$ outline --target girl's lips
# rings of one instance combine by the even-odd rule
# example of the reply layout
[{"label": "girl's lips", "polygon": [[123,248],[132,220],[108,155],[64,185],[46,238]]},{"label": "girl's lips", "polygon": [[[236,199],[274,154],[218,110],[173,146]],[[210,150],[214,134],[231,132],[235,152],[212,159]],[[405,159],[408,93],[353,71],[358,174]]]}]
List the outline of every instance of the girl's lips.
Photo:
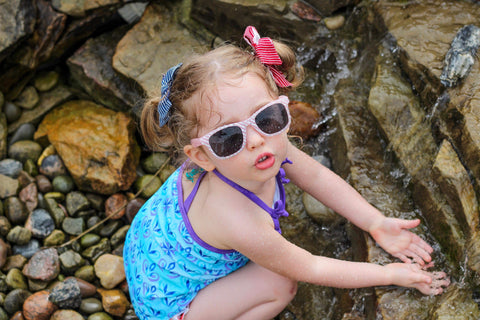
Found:
[{"label": "girl's lips", "polygon": [[269,168],[273,166],[275,162],[275,157],[270,153],[264,153],[260,155],[259,155],[256,160],[255,162],[255,166],[257,169],[264,170]]}]

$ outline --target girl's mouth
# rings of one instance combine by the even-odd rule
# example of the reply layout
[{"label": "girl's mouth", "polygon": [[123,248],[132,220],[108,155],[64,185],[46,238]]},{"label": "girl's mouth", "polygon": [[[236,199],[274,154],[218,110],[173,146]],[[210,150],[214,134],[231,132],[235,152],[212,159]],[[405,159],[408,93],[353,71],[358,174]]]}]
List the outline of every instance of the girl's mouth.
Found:
[{"label": "girl's mouth", "polygon": [[255,167],[258,169],[264,170],[269,168],[273,166],[275,162],[275,157],[270,153],[264,153],[260,155],[259,155],[256,160],[255,163]]}]

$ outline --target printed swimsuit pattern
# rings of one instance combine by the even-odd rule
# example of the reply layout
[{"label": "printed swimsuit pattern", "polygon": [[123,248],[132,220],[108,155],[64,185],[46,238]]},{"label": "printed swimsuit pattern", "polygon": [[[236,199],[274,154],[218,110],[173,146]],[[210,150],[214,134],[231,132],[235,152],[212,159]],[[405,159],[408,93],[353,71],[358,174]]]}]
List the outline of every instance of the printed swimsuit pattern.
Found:
[{"label": "printed swimsuit pattern", "polygon": [[197,292],[212,282],[225,276],[243,266],[248,262],[248,258],[235,251],[221,251],[215,252],[203,246],[193,239],[186,225],[179,203],[179,195],[177,182],[182,168],[178,168],[162,186],[145,204],[139,211],[134,219],[127,235],[124,247],[124,263],[131,300],[137,315],[140,319],[168,319],[184,311],[195,296]]}]

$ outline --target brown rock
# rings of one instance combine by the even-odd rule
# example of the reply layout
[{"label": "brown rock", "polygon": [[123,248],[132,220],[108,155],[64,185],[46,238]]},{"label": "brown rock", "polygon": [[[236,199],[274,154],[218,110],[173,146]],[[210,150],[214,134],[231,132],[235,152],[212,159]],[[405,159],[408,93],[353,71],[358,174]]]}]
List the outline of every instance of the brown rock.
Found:
[{"label": "brown rock", "polygon": [[18,311],[14,313],[10,319],[11,320],[23,320],[25,319],[23,315],[22,311]]},{"label": "brown rock", "polygon": [[92,284],[88,282],[77,277],[67,277],[65,280],[72,278],[76,280],[81,292],[82,298],[85,298],[93,296],[96,292],[97,288]]},{"label": "brown rock", "polygon": [[46,320],[50,319],[50,317],[58,308],[56,305],[49,301],[49,291],[44,290],[35,293],[28,297],[25,301],[23,305],[23,315],[26,320]]},{"label": "brown rock", "polygon": [[308,103],[299,101],[290,101],[289,106],[289,110],[292,117],[292,121],[289,132],[290,135],[296,135],[302,137],[303,139],[307,139],[316,135],[319,133],[320,129],[319,127],[314,125],[320,120],[320,115],[312,105]]},{"label": "brown rock", "polygon": [[50,320],[67,320],[65,319],[72,320],[84,320],[84,319],[81,314],[76,311],[67,309],[61,309],[63,310],[59,310],[55,311]]},{"label": "brown rock", "polygon": [[125,215],[126,209],[125,209],[127,205],[128,200],[125,194],[118,193],[111,196],[106,200],[105,205],[105,214],[113,219],[119,219]]},{"label": "brown rock", "polygon": [[119,191],[128,189],[137,176],[135,170],[139,160],[139,149],[134,136],[135,121],[124,113],[112,111],[89,101],[70,101],[55,109],[45,117],[35,134],[35,140],[47,136],[63,160],[77,186],[84,191],[91,191],[103,194],[112,194]]},{"label": "brown rock", "polygon": [[8,253],[10,249],[10,245],[6,243],[0,237],[0,268],[3,268],[7,260]]},{"label": "brown rock", "polygon": [[36,184],[32,183],[28,185],[20,191],[19,195],[19,199],[25,204],[28,211],[31,212],[37,207],[38,203],[38,192]]},{"label": "brown rock", "polygon": [[124,315],[128,307],[129,303],[125,295],[121,290],[117,289],[108,290],[100,288],[96,290],[98,291],[102,298],[102,304],[105,311],[110,314],[116,316],[120,317]]},{"label": "brown rock", "polygon": [[143,205],[145,202],[145,200],[141,198],[137,198],[130,200],[126,208],[126,216],[129,222],[131,223],[133,219],[139,210]]}]

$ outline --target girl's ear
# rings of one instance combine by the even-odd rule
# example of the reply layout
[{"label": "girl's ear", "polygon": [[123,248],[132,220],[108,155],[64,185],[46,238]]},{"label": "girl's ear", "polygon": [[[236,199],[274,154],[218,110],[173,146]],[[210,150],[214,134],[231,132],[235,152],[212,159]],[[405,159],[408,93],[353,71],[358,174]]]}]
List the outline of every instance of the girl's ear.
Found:
[{"label": "girl's ear", "polygon": [[189,158],[192,161],[200,167],[207,171],[211,171],[215,169],[215,165],[212,162],[208,156],[201,148],[202,147],[195,147],[191,145],[188,145],[184,146],[184,152]]}]

